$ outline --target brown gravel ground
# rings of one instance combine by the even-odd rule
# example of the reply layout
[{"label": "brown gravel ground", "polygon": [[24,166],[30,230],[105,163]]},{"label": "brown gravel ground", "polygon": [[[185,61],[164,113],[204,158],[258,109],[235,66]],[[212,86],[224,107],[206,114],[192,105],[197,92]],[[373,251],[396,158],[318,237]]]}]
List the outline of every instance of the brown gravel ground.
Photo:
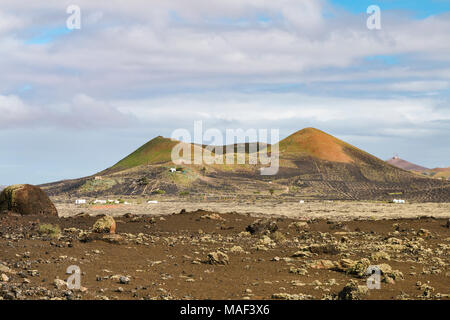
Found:
[{"label": "brown gravel ground", "polygon": [[[117,244],[86,235],[98,217],[70,217],[66,218],[4,215],[0,216],[0,273],[9,279],[0,280],[0,299],[275,299],[336,299],[346,284],[353,280],[363,287],[366,282],[366,276],[339,267],[341,259],[350,259],[355,262],[367,257],[372,265],[388,264],[395,272],[391,276],[383,274],[381,288],[362,293],[360,299],[448,299],[450,288],[449,256],[450,250],[450,230],[445,219],[426,217],[411,219],[394,219],[333,221],[326,219],[297,220],[289,218],[270,218],[264,223],[276,224],[278,231],[266,230],[252,235],[244,230],[260,218],[249,215],[233,213],[214,213],[202,210],[180,214],[153,216],[116,216],[117,232],[123,239]],[[69,290],[65,287],[56,289],[54,279],[67,279],[66,268],[71,265],[78,265],[82,271],[81,283],[83,291]],[[224,265],[210,263],[208,253],[222,251],[229,259]],[[44,224],[58,225],[62,232],[54,237],[39,232]],[[331,261],[333,267],[317,268],[321,260]],[[129,283],[120,283],[120,276],[128,277]],[[300,222],[305,222],[296,226],[291,223]]]}]

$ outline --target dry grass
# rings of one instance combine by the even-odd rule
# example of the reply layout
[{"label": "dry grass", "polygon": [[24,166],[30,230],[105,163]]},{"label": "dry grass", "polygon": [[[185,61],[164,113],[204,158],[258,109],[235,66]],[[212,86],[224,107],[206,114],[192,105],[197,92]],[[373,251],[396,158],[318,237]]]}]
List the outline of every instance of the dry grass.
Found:
[{"label": "dry grass", "polygon": [[160,200],[158,204],[137,203],[137,200],[127,199],[131,204],[118,206],[113,208],[95,209],[88,207],[75,206],[75,204],[55,203],[60,216],[72,216],[84,212],[94,215],[104,214],[117,215],[122,215],[129,212],[135,214],[149,215],[168,214],[179,212],[183,209],[190,211],[201,209],[221,213],[233,212],[246,213],[259,216],[281,216],[304,219],[315,218],[325,218],[337,220],[351,220],[356,218],[373,219],[414,218],[424,216],[432,216],[438,218],[450,218],[450,203],[414,203],[398,204],[356,201],[336,201],[332,202],[322,201],[308,201],[302,205],[297,202],[281,202],[276,200],[256,201],[219,201],[215,202],[199,201],[194,201],[175,199]]}]

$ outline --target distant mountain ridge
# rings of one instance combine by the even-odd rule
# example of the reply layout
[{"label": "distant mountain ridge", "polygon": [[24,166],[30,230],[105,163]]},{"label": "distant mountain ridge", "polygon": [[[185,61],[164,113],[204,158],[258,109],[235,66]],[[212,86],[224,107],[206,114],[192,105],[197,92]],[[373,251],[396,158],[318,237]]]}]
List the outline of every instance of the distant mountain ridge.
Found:
[{"label": "distant mountain ridge", "polygon": [[395,156],[385,161],[388,163],[396,167],[409,171],[415,171],[420,172],[430,170],[430,169],[407,161],[398,157],[399,156]]}]

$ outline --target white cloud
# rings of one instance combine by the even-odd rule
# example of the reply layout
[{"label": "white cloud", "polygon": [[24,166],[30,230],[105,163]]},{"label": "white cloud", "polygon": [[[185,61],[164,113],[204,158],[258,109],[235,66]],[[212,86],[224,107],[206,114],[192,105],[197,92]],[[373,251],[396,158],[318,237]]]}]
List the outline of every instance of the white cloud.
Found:
[{"label": "white cloud", "polygon": [[[32,127],[55,128],[61,132],[73,128],[100,130],[107,128],[150,128],[167,132],[178,127],[190,127],[194,120],[203,119],[213,126],[280,127],[287,133],[309,126],[332,129],[343,136],[421,136],[434,135],[448,139],[449,122],[450,42],[450,15],[443,14],[417,21],[403,14],[383,11],[382,31],[369,31],[366,27],[366,17],[335,9],[326,0],[209,0],[146,0],[76,1],[82,11],[82,28],[66,34],[61,34],[39,44],[30,44],[30,40],[49,30],[65,27],[67,1],[53,0],[44,1],[2,0],[0,17],[0,131]],[[324,10],[333,12],[334,17],[324,17]],[[383,61],[383,57],[394,57],[394,62]],[[433,147],[438,148],[447,142],[440,141]],[[20,92],[25,85],[32,89]]]},{"label": "white cloud", "polygon": [[18,17],[18,16],[5,12],[0,9],[0,35],[5,36],[8,32],[12,32],[12,31],[25,26],[25,22]]},{"label": "white cloud", "polygon": [[[343,13],[335,19],[325,19],[323,15],[324,1],[303,1],[285,0],[281,2],[267,1],[217,1],[209,2],[197,0],[189,2],[178,0],[174,1],[134,1],[125,3],[121,1],[103,2],[79,1],[85,24],[82,29],[57,38],[51,44],[29,45],[24,42],[34,28],[40,29],[42,25],[31,26],[22,32],[9,34],[0,41],[0,52],[5,58],[0,61],[0,67],[8,76],[0,81],[0,92],[24,82],[42,86],[44,90],[54,86],[73,95],[73,87],[78,92],[106,95],[111,91],[126,94],[130,87],[146,89],[154,86],[165,89],[177,86],[204,87],[230,85],[241,82],[256,83],[295,81],[308,82],[311,77],[320,80],[331,77],[342,78],[354,72],[351,68],[367,56],[380,55],[405,55],[426,60],[417,66],[414,61],[402,69],[403,77],[415,77],[427,62],[445,61],[445,65],[437,66],[430,63],[428,68],[441,74],[436,81],[450,81],[450,73],[442,74],[441,68],[449,69],[450,35],[450,19],[444,15],[419,21],[387,17],[380,32],[367,31],[364,18]],[[28,4],[20,10],[22,19],[40,21],[45,17],[51,17],[49,25],[55,27],[67,17],[64,7],[53,0],[42,4],[41,10],[36,11],[36,4]],[[6,1],[3,8],[16,13],[17,20],[20,1]],[[396,66],[383,66],[377,78],[388,76]],[[256,18],[260,15],[270,17],[271,23],[262,23]],[[428,81],[420,78],[412,81]],[[329,73],[322,77],[327,68]],[[232,22],[242,20],[247,23]],[[180,21],[173,18],[174,13]]]},{"label": "white cloud", "polygon": [[67,103],[46,106],[30,105],[26,104],[18,97],[13,95],[5,96],[0,95],[0,129],[23,128],[27,128],[31,127],[38,128],[54,127],[67,129],[74,128],[83,128],[92,129],[129,126],[136,121],[132,116],[120,112],[103,101],[98,101],[84,94],[77,94]]}]

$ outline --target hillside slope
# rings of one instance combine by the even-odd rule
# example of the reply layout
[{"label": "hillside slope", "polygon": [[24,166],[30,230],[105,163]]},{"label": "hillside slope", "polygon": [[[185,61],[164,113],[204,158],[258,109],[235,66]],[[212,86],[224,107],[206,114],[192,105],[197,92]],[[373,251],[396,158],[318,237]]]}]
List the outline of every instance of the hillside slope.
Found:
[{"label": "hillside slope", "polygon": [[[322,131],[312,128],[305,128],[278,142],[280,165],[277,175],[263,177],[260,173],[261,165],[247,164],[189,164],[177,165],[178,171],[169,172],[174,165],[171,160],[172,148],[180,142],[161,137],[153,139],[111,167],[93,176],[48,184],[42,186],[50,195],[93,196],[121,195],[142,196],[157,194],[176,195],[183,194],[214,197],[243,197],[247,199],[275,195],[317,199],[392,200],[395,196],[422,201],[450,201],[450,183],[415,174],[393,166],[378,158]],[[271,153],[276,150],[269,145],[258,152]],[[190,148],[200,150],[207,146],[186,144]],[[250,151],[247,145],[245,151]]]},{"label": "hillside slope", "polygon": [[412,171],[420,172],[425,171],[430,169],[424,167],[407,161],[400,158],[396,156],[395,156],[390,159],[386,161],[388,163],[394,166],[405,170]]}]

